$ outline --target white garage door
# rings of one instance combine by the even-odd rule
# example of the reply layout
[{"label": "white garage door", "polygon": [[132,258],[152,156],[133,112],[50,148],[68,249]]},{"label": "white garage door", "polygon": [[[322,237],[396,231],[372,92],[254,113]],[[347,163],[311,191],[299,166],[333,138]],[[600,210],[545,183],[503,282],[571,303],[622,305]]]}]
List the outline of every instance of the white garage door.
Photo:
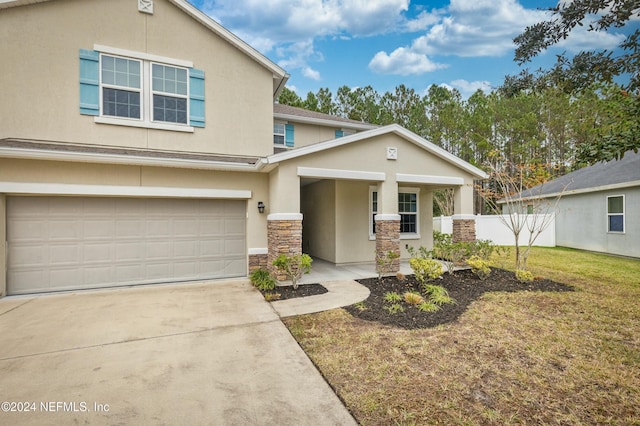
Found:
[{"label": "white garage door", "polygon": [[8,294],[18,294],[165,282],[172,282],[242,276],[246,275],[245,225],[245,202],[233,200],[102,198],[58,197],[16,197],[7,197]]}]

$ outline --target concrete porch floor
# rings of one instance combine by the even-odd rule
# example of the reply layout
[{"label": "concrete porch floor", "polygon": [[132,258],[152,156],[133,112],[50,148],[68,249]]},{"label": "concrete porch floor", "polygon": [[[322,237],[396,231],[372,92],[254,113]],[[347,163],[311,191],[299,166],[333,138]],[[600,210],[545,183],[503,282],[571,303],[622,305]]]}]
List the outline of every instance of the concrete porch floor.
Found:
[{"label": "concrete porch floor", "polygon": [[[313,258],[312,268],[310,273],[303,276],[300,281],[300,284],[309,284],[342,280],[353,280],[367,278],[377,277],[376,266],[375,262],[357,263],[337,265],[322,259]],[[408,260],[401,260],[400,265],[400,272],[406,275],[413,273],[409,265]]]}]

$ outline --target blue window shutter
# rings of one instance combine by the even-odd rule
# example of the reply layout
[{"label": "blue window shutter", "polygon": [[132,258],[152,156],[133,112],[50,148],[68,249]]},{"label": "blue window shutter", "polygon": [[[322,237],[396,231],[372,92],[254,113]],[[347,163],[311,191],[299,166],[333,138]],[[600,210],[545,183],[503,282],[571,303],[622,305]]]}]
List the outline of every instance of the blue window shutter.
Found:
[{"label": "blue window shutter", "polygon": [[285,127],[285,143],[287,147],[293,147],[294,145],[294,125],[290,124],[286,124]]},{"label": "blue window shutter", "polygon": [[336,139],[342,137],[343,137],[343,131],[341,130],[336,130],[335,133],[335,137]]},{"label": "blue window shutter", "polygon": [[189,78],[190,88],[189,99],[190,115],[189,117],[190,125],[194,127],[205,127],[205,78],[204,71],[193,68],[189,68]]},{"label": "blue window shutter", "polygon": [[86,115],[91,115],[96,116],[100,114],[99,96],[99,52],[90,50],[80,49],[79,55],[80,57],[80,113]]}]

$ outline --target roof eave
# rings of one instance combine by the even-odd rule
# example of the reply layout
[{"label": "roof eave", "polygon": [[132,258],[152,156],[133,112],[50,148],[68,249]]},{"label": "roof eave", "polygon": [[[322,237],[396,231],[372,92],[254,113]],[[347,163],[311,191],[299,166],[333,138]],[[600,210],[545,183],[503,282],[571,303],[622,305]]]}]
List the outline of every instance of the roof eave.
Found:
[{"label": "roof eave", "polygon": [[344,121],[301,116],[299,115],[279,113],[274,113],[274,118],[279,120],[296,122],[300,123],[336,127],[346,128],[360,130],[369,130],[377,128],[379,127],[376,125],[365,123],[360,123]]}]

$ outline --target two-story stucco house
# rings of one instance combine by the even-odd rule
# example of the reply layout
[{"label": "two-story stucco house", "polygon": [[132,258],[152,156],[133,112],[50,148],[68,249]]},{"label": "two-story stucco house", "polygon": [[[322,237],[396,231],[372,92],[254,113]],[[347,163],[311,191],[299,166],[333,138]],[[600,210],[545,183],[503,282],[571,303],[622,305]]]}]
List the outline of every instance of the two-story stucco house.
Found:
[{"label": "two-story stucco house", "polygon": [[288,73],[184,0],[0,0],[0,242],[0,295],[245,276],[254,268],[267,267],[279,253],[306,253],[335,263],[366,262],[391,250],[407,256],[405,246],[431,246],[433,189],[455,187],[458,237],[472,237],[472,181],[485,173],[399,126],[380,127],[274,104],[288,77]]}]

